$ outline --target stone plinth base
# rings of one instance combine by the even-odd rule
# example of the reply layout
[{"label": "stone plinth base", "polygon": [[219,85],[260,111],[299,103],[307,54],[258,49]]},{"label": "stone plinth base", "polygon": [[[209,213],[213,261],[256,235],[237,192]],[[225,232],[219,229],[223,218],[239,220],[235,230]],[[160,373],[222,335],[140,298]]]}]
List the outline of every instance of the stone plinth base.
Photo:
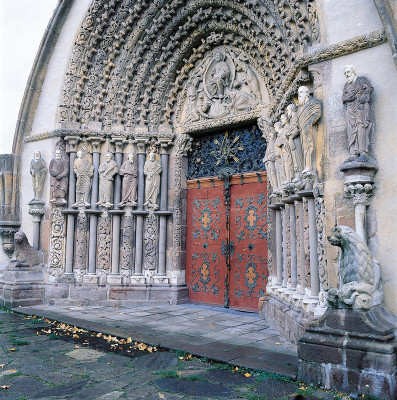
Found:
[{"label": "stone plinth base", "polygon": [[162,284],[156,285],[148,285],[144,284],[138,285],[128,285],[112,284],[108,283],[103,285],[91,282],[91,283],[84,282],[80,284],[64,282],[62,283],[46,283],[45,288],[46,303],[69,304],[80,303],[86,305],[92,305],[109,302],[116,303],[143,301],[156,301],[163,302],[167,304],[180,304],[188,302],[188,289],[186,285],[174,286]]},{"label": "stone plinth base", "polygon": [[298,379],[306,383],[317,384],[329,388],[359,395],[365,394],[373,396],[379,399],[397,399],[397,375],[396,371],[397,351],[397,342],[395,336],[395,326],[390,322],[389,315],[383,307],[377,306],[368,311],[350,310],[327,310],[322,318],[309,326],[306,332],[300,339],[298,343],[298,354],[300,359]]},{"label": "stone plinth base", "polygon": [[286,338],[295,344],[304,333],[306,328],[309,324],[309,317],[304,314],[303,310],[286,301],[275,295],[269,294],[265,294],[259,301],[259,317],[265,318],[270,324]]},{"label": "stone plinth base", "polygon": [[21,306],[28,306],[42,304],[44,301],[44,276],[43,267],[39,266],[35,267],[24,266],[12,261],[0,275],[0,305],[9,308]]}]

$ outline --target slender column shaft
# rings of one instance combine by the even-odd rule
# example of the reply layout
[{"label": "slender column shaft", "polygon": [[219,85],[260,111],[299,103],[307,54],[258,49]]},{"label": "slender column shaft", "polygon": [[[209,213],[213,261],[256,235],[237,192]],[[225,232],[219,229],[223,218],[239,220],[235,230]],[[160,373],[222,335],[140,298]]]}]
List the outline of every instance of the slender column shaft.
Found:
[{"label": "slender column shaft", "polygon": [[[143,215],[137,215],[136,228],[136,245],[135,266],[135,270],[134,275],[142,275],[143,255],[143,232],[144,220]],[[143,211],[144,195],[144,173],[145,153],[143,152],[138,154],[138,186],[137,197],[138,203],[137,210]]]},{"label": "slender column shaft", "polygon": [[[94,214],[90,214],[89,224],[90,228],[89,235],[89,244],[88,267],[88,273],[95,274],[96,270],[97,240],[97,221],[98,217]],[[91,209],[98,209],[96,204],[98,200],[99,182],[98,169],[99,167],[100,157],[97,147],[93,154],[93,165],[94,169],[92,186],[91,195]]]},{"label": "slender column shaft", "polygon": [[285,207],[282,212],[282,236],[283,244],[282,249],[283,255],[282,260],[283,258],[283,282],[282,286],[285,287],[287,286],[288,277],[287,262],[287,213]]},{"label": "slender column shaft", "polygon": [[[119,272],[120,241],[120,215],[113,215],[112,234],[112,249],[111,274],[118,274]],[[114,187],[114,199],[113,201],[114,205],[114,209],[119,209],[119,205],[121,198],[121,178],[119,174],[116,174],[115,178]],[[116,152],[115,161],[119,169],[119,171],[122,163],[122,152]]]},{"label": "slender column shaft", "polygon": [[317,250],[317,237],[316,220],[314,198],[308,198],[308,208],[309,230],[309,235],[310,257],[310,263],[311,285],[311,296],[318,296],[320,284],[319,277],[318,259]]},{"label": "slender column shaft", "polygon": [[364,204],[356,204],[355,207],[355,227],[356,233],[365,241],[363,242],[367,242],[365,224],[366,226],[366,205]]},{"label": "slender column shaft", "polygon": [[290,207],[290,235],[291,257],[291,287],[296,289],[297,283],[297,251],[296,228],[296,219],[295,206],[293,202]]},{"label": "slender column shaft", "polygon": [[[160,216],[159,233],[159,254],[158,275],[166,275],[166,221],[167,216]],[[167,211],[168,185],[168,154],[161,154],[161,163],[162,167],[161,182],[160,207],[160,211]]]},{"label": "slender column shaft", "polygon": [[40,237],[40,220],[34,219],[33,222],[33,236],[32,247],[38,250],[39,249]]},{"label": "slender column shaft", "polygon": [[306,261],[305,253],[305,249],[304,232],[305,228],[304,219],[304,206],[303,201],[299,201],[299,213],[300,219],[299,217],[300,245],[300,266],[301,290],[304,291],[305,285],[305,259]]},{"label": "slender column shaft", "polygon": [[[67,227],[65,257],[65,274],[73,274],[73,260],[74,242],[74,238],[75,216],[72,214],[67,214]],[[76,178],[74,172],[74,162],[76,158],[76,152],[70,152],[70,156],[69,163],[70,163],[69,170],[70,171],[69,176],[68,201],[68,208],[70,208],[75,201],[75,194]]]},{"label": "slender column shaft", "polygon": [[281,210],[276,210],[276,246],[277,268],[277,285],[281,285],[282,283],[283,272],[282,247],[282,227]]}]

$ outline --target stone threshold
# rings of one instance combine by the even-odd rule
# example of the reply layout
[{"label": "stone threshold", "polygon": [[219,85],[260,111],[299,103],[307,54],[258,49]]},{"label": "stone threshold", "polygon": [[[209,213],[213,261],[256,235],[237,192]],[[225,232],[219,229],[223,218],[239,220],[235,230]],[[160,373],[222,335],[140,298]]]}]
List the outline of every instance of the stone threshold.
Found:
[{"label": "stone threshold", "polygon": [[120,306],[114,307],[58,307],[43,305],[13,308],[14,312],[26,315],[33,315],[79,327],[84,329],[124,338],[131,337],[133,341],[143,342],[148,345],[176,351],[181,350],[196,356],[219,362],[225,363],[242,368],[254,369],[280,375],[296,381],[298,370],[298,360],[296,347],[284,339],[263,320],[250,313],[231,311],[217,311],[215,307],[201,307],[189,304],[173,306],[144,306],[132,308]]}]

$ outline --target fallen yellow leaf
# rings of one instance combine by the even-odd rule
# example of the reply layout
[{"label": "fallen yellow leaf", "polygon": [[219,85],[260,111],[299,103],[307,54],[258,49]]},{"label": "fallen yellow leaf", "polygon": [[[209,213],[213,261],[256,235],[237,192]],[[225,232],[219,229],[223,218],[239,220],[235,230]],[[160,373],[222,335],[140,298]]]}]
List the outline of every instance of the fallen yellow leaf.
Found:
[{"label": "fallen yellow leaf", "polygon": [[74,333],[72,337],[75,338],[79,338],[79,335],[75,334]]},{"label": "fallen yellow leaf", "polygon": [[216,324],[212,323],[208,326],[214,326]]},{"label": "fallen yellow leaf", "polygon": [[159,393],[159,398],[161,399],[165,399],[165,395],[163,393]]},{"label": "fallen yellow leaf", "polygon": [[181,375],[181,372],[178,372],[177,375]]},{"label": "fallen yellow leaf", "polygon": [[0,367],[3,368],[4,368],[5,364],[0,364]]},{"label": "fallen yellow leaf", "polygon": [[76,344],[75,348],[78,349],[81,347],[77,345]]},{"label": "fallen yellow leaf", "polygon": [[281,343],[277,342],[276,341],[276,345],[281,345]]},{"label": "fallen yellow leaf", "polygon": [[15,348],[12,348],[8,349],[8,351],[15,351],[17,349]]},{"label": "fallen yellow leaf", "polygon": [[204,317],[200,316],[201,317],[197,317],[200,319],[204,319]]},{"label": "fallen yellow leaf", "polygon": [[130,337],[128,337],[126,341],[127,343],[131,343],[132,342],[132,338]]},{"label": "fallen yellow leaf", "polygon": [[236,367],[231,371],[236,372],[240,369],[237,367]]},{"label": "fallen yellow leaf", "polygon": [[247,372],[247,373],[244,374],[245,378],[246,376],[247,378],[253,376],[251,374]]},{"label": "fallen yellow leaf", "polygon": [[0,387],[3,389],[9,389],[10,386],[4,385]]},{"label": "fallen yellow leaf", "polygon": [[185,358],[183,357],[177,357],[181,360],[183,360]]},{"label": "fallen yellow leaf", "polygon": [[9,372],[14,373],[18,371],[15,369],[10,369],[6,371]]}]

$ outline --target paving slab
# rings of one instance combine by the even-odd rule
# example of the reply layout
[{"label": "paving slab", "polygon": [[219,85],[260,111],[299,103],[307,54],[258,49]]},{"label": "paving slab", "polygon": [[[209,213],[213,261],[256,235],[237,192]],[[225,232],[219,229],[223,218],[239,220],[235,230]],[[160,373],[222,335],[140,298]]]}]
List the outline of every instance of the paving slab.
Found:
[{"label": "paving slab", "polygon": [[[269,326],[266,320],[259,319],[256,314],[213,307],[188,304],[179,306],[137,306],[133,309],[129,306],[115,306],[94,307],[90,306],[70,307],[53,307],[46,305],[30,307],[20,307],[14,310],[19,313],[44,317],[80,327],[86,329],[125,338],[130,337],[134,340],[154,346],[160,346],[167,349],[186,351],[198,356],[246,367],[279,374],[291,378],[297,377],[298,361],[296,347],[288,342]],[[267,352],[272,359],[266,357]]]}]

